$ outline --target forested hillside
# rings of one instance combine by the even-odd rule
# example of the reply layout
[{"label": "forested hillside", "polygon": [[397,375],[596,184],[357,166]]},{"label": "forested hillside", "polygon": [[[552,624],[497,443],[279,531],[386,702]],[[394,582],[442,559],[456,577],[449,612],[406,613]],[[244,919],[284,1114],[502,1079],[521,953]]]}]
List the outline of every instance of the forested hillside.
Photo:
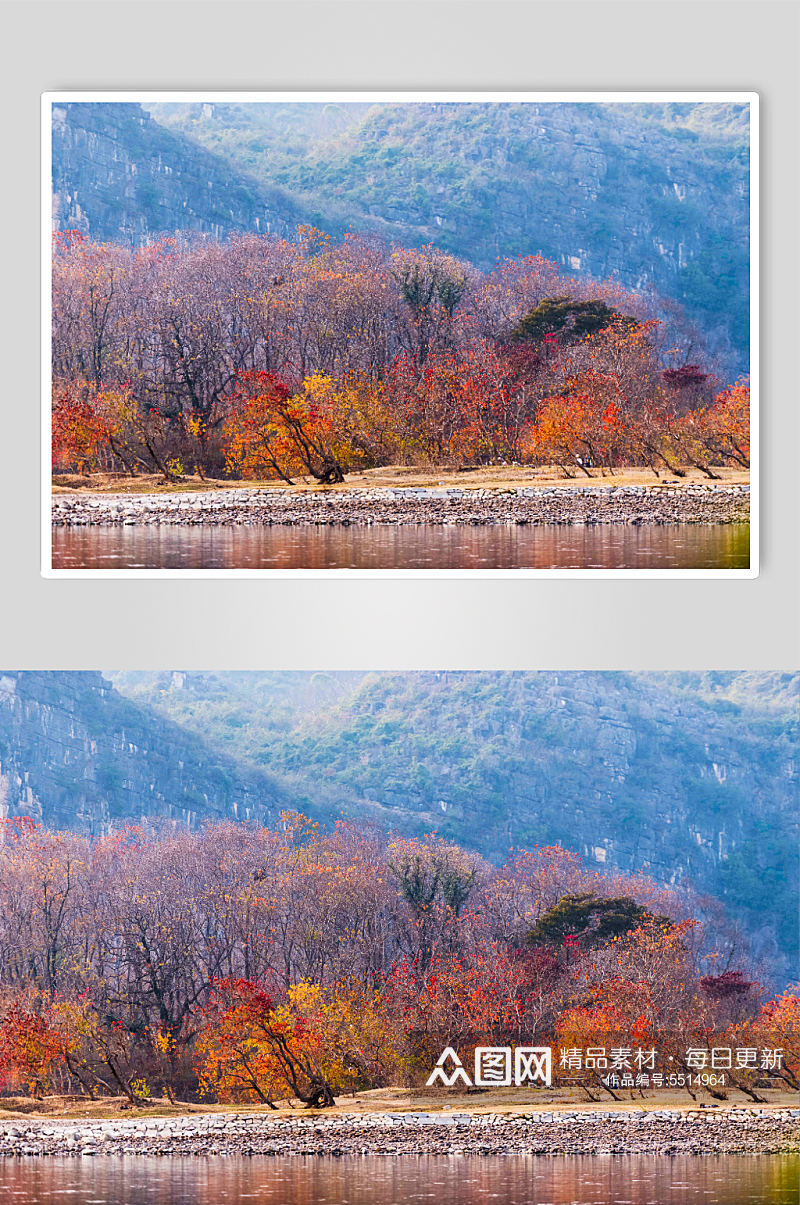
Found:
[{"label": "forested hillside", "polygon": [[499,861],[510,849],[560,842],[599,868],[642,869],[661,882],[689,882],[724,899],[730,909],[781,958],[797,947],[798,678],[774,673],[445,673],[356,675],[316,674],[112,675],[120,688],[245,762],[270,769],[305,813],[327,823],[344,812],[414,836],[434,830]]},{"label": "forested hillside", "polygon": [[693,886],[722,900],[779,972],[791,977],[797,944],[798,744],[798,675],[773,673],[641,674],[601,672],[361,673],[114,673],[115,690],[97,673],[6,672],[0,679],[0,803],[3,817],[28,816],[48,827],[101,836],[141,823],[196,829],[209,821],[251,819],[275,827],[283,809],[296,809],[328,827],[343,815],[413,838],[433,831],[500,864],[511,850],[558,843],[580,855],[589,869],[627,873],[643,870],[659,883]]},{"label": "forested hillside", "polygon": [[748,288],[749,127],[747,105],[722,104],[477,104],[299,105],[152,105],[149,110],[158,121],[217,152],[264,182],[283,187],[325,228],[368,227],[407,245],[429,242],[487,268],[498,258],[538,253],[572,270],[597,277],[615,275],[630,288],[651,285],[688,305],[705,329],[725,330],[743,360],[748,341]]},{"label": "forested hillside", "polygon": [[439,104],[372,105],[226,104],[148,104],[151,118],[137,105],[67,105],[59,109],[54,128],[55,229],[77,228],[94,238],[135,240],[181,228],[224,235],[233,231],[287,232],[299,221],[310,221],[333,235],[353,227],[406,246],[432,245],[487,269],[500,257],[540,254],[577,276],[613,277],[627,288],[655,290],[685,305],[710,347],[722,357],[731,378],[749,369],[749,138],[747,105]]}]

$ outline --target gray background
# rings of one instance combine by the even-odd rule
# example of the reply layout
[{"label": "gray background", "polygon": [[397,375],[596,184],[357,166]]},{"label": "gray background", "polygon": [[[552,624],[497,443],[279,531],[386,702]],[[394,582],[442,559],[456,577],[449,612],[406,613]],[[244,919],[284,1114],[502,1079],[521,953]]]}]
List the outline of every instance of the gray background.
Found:
[{"label": "gray background", "polygon": [[[435,667],[536,668],[793,668],[800,665],[796,478],[798,457],[798,6],[792,2],[497,2],[440,2],[150,3],[28,3],[2,3],[4,39],[9,49],[3,71],[4,184],[1,193],[3,244],[2,498],[0,546],[4,575],[0,660],[17,668]],[[761,404],[762,573],[758,580],[235,580],[44,580],[39,573],[39,104],[41,91],[63,89],[327,89],[350,88],[663,90],[692,89],[758,90],[762,97]]]}]

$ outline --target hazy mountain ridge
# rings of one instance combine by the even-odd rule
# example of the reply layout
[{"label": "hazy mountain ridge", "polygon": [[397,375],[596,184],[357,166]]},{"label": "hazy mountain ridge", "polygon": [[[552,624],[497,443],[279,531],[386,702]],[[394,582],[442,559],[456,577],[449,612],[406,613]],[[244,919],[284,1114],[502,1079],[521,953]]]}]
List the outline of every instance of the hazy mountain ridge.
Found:
[{"label": "hazy mountain ridge", "polygon": [[247,231],[291,235],[303,216],[286,194],[258,183],[241,169],[233,171],[228,161],[156,123],[139,104],[76,102],[53,106],[52,154],[53,230],[76,229],[96,240],[139,244],[149,237],[186,231],[223,237],[230,233]]},{"label": "hazy mountain ridge", "polygon": [[50,827],[100,833],[142,822],[194,827],[218,819],[251,819],[273,826],[284,808],[294,808],[327,825],[344,815],[411,836],[437,831],[499,862],[514,848],[560,842],[598,869],[644,870],[662,883],[689,884],[722,899],[781,974],[796,975],[798,871],[798,675],[774,673],[433,672],[413,673],[113,673],[122,694],[96,673],[7,672],[0,677],[0,814],[28,815]]},{"label": "hazy mountain ridge", "polygon": [[265,823],[275,822],[284,803],[268,774],[257,772],[208,747],[199,735],[123,697],[98,672],[3,671],[0,675],[0,818],[28,816],[52,829],[69,829],[98,834],[130,824],[165,821],[190,827],[209,819],[255,819]]},{"label": "hazy mountain ridge", "polygon": [[[500,860],[510,848],[557,842],[574,849],[596,866],[646,871],[662,882],[689,882],[724,899],[752,931],[779,928],[786,949],[797,945],[798,675],[774,673],[439,673],[366,674],[354,682],[328,675],[187,675],[178,690],[163,679],[131,683],[126,675],[114,675],[120,686],[244,760],[270,768],[309,815],[327,823],[342,813],[417,835],[433,830]],[[305,696],[302,708],[286,698],[282,677],[293,677]],[[274,700],[266,712],[260,699]]]},{"label": "hazy mountain ridge", "polygon": [[614,276],[629,288],[649,288],[684,304],[731,374],[747,371],[749,330],[749,153],[746,106],[643,105],[394,105],[148,104],[149,114],[140,105],[79,103],[57,106],[53,113],[54,228],[78,228],[95,238],[134,241],[180,229],[222,236],[250,230],[291,236],[298,222],[309,221],[336,235],[353,226],[409,246],[431,243],[488,269],[501,257],[540,253],[577,275]]}]

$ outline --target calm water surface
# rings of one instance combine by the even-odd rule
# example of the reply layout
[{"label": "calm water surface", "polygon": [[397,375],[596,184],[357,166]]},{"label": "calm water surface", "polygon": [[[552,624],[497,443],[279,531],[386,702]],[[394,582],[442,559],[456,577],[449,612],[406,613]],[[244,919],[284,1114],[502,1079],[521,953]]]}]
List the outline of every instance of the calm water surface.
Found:
[{"label": "calm water surface", "polygon": [[681,524],[668,526],[578,526],[386,527],[184,527],[56,528],[53,532],[53,568],[103,569],[152,568],[161,569],[512,569],[516,568],[677,569],[739,569],[749,567],[749,525],[707,525]]},{"label": "calm water surface", "polygon": [[60,1202],[82,1205],[233,1205],[243,1201],[262,1205],[413,1205],[435,1201],[437,1205],[690,1205],[747,1205],[751,1202],[797,1205],[800,1167],[798,1156],[736,1156],[721,1157],[676,1156],[556,1157],[399,1157],[285,1158],[277,1157],[155,1158],[129,1157],[20,1159],[0,1161],[0,1201],[22,1205]]}]

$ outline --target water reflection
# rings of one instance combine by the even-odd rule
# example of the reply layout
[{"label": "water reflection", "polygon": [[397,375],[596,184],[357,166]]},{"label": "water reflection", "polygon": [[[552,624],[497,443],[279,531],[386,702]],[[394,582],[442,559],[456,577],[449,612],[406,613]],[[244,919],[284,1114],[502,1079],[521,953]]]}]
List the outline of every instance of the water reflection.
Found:
[{"label": "water reflection", "polygon": [[800,1164],[797,1156],[638,1156],[556,1157],[417,1157],[269,1158],[265,1157],[163,1158],[122,1157],[22,1159],[0,1161],[0,1200],[28,1205],[65,1200],[75,1205],[231,1205],[246,1201],[262,1205],[407,1205],[435,1200],[438,1205],[612,1205],[746,1205],[751,1201],[776,1205],[797,1205]]},{"label": "water reflection", "polygon": [[520,568],[626,569],[740,569],[749,567],[749,525],[705,525],[683,524],[666,526],[578,526],[396,527],[186,527],[56,528],[53,533],[53,567],[96,569],[154,568],[173,569],[508,569]]}]

